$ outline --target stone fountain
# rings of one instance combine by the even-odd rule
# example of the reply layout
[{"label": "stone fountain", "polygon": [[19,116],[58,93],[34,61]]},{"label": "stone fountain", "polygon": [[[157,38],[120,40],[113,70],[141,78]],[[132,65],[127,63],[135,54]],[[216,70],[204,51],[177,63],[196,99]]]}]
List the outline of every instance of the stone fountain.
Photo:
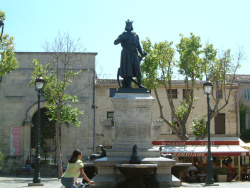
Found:
[{"label": "stone fountain", "polygon": [[[153,173],[156,181],[159,187],[179,187],[181,184],[180,180],[171,174],[171,169],[175,164],[175,160],[162,157],[160,157],[160,152],[158,148],[153,148],[151,141],[160,135],[160,124],[158,120],[153,122],[152,117],[151,108],[155,100],[145,88],[134,89],[126,89],[120,88],[112,99],[112,102],[115,109],[114,113],[115,129],[115,140],[112,149],[107,151],[107,157],[95,160],[94,164],[98,169],[98,173],[94,178],[96,188],[97,187],[118,187],[126,178],[126,174],[130,174],[134,172],[143,174],[144,173],[148,174]],[[132,149],[134,145],[137,145],[137,155],[139,156],[141,164],[130,164],[130,160],[132,153]],[[143,179],[141,175],[139,179]]]}]

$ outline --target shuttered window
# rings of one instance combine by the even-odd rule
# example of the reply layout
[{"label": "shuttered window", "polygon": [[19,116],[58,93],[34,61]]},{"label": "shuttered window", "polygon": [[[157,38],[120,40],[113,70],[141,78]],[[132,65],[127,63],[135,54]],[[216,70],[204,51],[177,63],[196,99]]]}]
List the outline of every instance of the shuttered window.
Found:
[{"label": "shuttered window", "polygon": [[225,134],[225,114],[219,114],[214,117],[215,127],[215,134]]},{"label": "shuttered window", "polygon": [[[171,89],[172,96],[173,100],[175,98],[177,98],[177,89]],[[170,90],[168,88],[168,95],[170,95]]]}]

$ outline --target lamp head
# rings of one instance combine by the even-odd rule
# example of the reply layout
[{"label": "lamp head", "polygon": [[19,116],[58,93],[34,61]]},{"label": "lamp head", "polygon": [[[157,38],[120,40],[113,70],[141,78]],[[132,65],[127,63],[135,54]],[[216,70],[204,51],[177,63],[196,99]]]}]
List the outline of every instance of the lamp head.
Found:
[{"label": "lamp head", "polygon": [[0,29],[1,34],[0,35],[0,41],[2,41],[3,32],[4,28],[4,24],[2,19],[0,19],[0,28],[2,28],[2,32]]},{"label": "lamp head", "polygon": [[39,77],[35,80],[35,88],[37,91],[43,88],[45,83],[45,81],[41,76]]},{"label": "lamp head", "polygon": [[206,94],[210,95],[212,93],[213,89],[213,85],[210,81],[206,81],[203,85],[204,94]]},{"label": "lamp head", "polygon": [[2,19],[0,19],[0,26],[4,26],[4,24]]}]

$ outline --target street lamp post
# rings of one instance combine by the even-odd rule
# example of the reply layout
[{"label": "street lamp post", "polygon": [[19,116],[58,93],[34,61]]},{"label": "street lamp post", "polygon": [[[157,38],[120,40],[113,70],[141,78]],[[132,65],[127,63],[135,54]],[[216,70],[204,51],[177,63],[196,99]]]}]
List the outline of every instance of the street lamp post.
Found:
[{"label": "street lamp post", "polygon": [[4,25],[3,20],[0,19],[0,30],[2,28],[0,39],[0,43],[2,41],[2,37],[4,28]]},{"label": "street lamp post", "polygon": [[206,185],[210,185],[215,183],[214,182],[212,172],[212,162],[213,160],[211,154],[211,150],[210,133],[210,115],[209,104],[210,100],[209,95],[211,95],[213,90],[213,86],[211,82],[210,81],[206,81],[203,85],[203,88],[204,92],[207,96],[207,108],[208,118],[207,122],[208,132],[208,144],[207,161],[207,170]]},{"label": "street lamp post", "polygon": [[42,77],[40,77],[36,79],[35,84],[35,90],[38,91],[38,106],[37,121],[36,134],[37,132],[36,141],[36,147],[35,164],[35,168],[33,180],[33,183],[27,185],[30,185],[28,186],[39,185],[44,185],[41,183],[40,174],[40,145],[39,141],[40,129],[40,99],[42,91],[42,89],[44,86],[45,81],[44,80]]}]

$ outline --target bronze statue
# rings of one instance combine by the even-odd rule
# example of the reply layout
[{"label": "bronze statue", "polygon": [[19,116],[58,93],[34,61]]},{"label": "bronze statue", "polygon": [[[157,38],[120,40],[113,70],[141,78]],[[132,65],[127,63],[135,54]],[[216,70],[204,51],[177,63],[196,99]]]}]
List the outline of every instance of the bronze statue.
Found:
[{"label": "bronze statue", "polygon": [[139,157],[138,156],[137,149],[137,145],[134,145],[133,147],[133,151],[132,155],[130,159],[130,164],[141,164],[141,161]]},{"label": "bronze statue", "polygon": [[[145,57],[148,53],[143,53],[142,50],[139,39],[138,35],[136,33],[132,32],[133,28],[132,24],[133,22],[129,20],[126,21],[126,26],[125,28],[126,32],[124,32],[120,35],[118,37],[114,42],[115,45],[121,43],[122,48],[121,55],[120,67],[117,74],[118,80],[120,87],[125,88],[131,88],[131,81],[135,82],[139,87],[140,88],[144,88],[141,83],[141,73],[140,62],[144,56]],[[122,86],[120,84],[119,80],[119,76],[123,77]],[[137,83],[133,78],[133,77],[137,77]],[[138,53],[139,52],[141,56],[139,58]]]}]

